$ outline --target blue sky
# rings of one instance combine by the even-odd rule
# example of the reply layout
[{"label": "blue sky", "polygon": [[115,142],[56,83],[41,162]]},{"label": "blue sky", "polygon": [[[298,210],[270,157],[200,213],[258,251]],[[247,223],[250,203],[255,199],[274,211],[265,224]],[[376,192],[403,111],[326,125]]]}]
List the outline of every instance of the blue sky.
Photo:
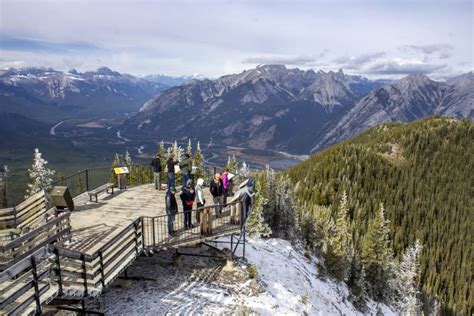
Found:
[{"label": "blue sky", "polygon": [[414,73],[425,73],[438,78],[464,73],[473,69],[473,1],[452,0],[448,1],[433,0],[393,1],[384,0],[360,1],[355,0],[315,1],[206,1],[78,0],[0,0],[0,68],[11,67],[43,66],[66,70],[75,68],[81,71],[95,69],[104,65],[116,70],[137,75],[153,74],[186,75],[198,73],[211,77],[237,72],[265,63],[276,63],[307,69],[335,70],[342,68],[348,73],[374,77],[399,77]]}]

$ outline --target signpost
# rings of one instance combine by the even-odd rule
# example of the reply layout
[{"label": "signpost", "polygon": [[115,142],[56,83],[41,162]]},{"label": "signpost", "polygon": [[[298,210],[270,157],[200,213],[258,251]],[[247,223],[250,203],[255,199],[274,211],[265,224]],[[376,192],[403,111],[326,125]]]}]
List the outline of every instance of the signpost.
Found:
[{"label": "signpost", "polygon": [[127,183],[127,175],[129,174],[129,170],[128,167],[116,167],[114,168],[114,172],[117,176],[118,184],[119,191],[120,190],[126,189]]}]

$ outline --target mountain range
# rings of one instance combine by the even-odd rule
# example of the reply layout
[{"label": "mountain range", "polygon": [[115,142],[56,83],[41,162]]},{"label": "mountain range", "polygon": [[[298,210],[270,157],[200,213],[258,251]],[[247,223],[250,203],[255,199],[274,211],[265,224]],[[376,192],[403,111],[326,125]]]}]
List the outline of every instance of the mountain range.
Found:
[{"label": "mountain range", "polygon": [[388,84],[358,76],[347,75],[341,70],[335,72],[289,69],[282,65],[264,65],[236,74],[224,76],[214,80],[193,80],[169,89],[147,101],[137,114],[126,120],[120,128],[131,139],[155,138],[176,139],[190,138],[206,142],[249,147],[257,149],[270,149],[300,154],[317,151],[375,125],[390,121],[406,122],[436,114],[452,116],[458,118],[468,117],[474,120],[474,84],[472,72],[445,82],[434,81],[424,75],[413,75]]},{"label": "mountain range", "polygon": [[[36,68],[10,69],[0,71],[0,92],[1,112],[16,113],[32,118],[48,122],[54,122],[62,118],[79,117],[77,118],[104,116],[111,116],[128,112],[136,112],[146,100],[170,87],[174,82],[169,85],[164,84],[155,78],[141,78],[113,71],[105,66],[94,71],[80,73],[73,69],[68,72],[59,71],[49,68]],[[162,76],[161,81],[171,80],[172,77]],[[186,79],[182,78],[175,82],[180,85]]]}]

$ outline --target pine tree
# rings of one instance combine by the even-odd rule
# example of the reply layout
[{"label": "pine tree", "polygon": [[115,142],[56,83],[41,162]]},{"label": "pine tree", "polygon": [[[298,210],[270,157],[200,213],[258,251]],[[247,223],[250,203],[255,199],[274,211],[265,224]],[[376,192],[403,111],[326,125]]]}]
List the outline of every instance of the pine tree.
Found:
[{"label": "pine tree", "polygon": [[182,160],[183,156],[183,149],[182,147],[178,145],[177,141],[175,141],[173,145],[173,155],[174,161],[180,162]]},{"label": "pine tree", "polygon": [[196,168],[195,175],[195,179],[198,179],[203,177],[204,175],[204,158],[202,155],[200,144],[200,142],[198,141],[195,153],[193,160],[193,166],[197,167]]},{"label": "pine tree", "polygon": [[265,194],[262,184],[260,179],[257,179],[255,185],[255,190],[256,190],[253,208],[251,213],[247,221],[247,230],[250,236],[255,238],[266,237],[270,236],[272,232],[270,228],[264,219],[263,214],[263,208],[266,201]]},{"label": "pine tree", "polygon": [[163,139],[159,144],[158,152],[162,158],[165,158],[165,151]]},{"label": "pine tree", "polygon": [[132,164],[132,160],[129,152],[127,151],[129,150],[126,150],[124,156],[124,162],[126,166],[130,169],[131,169]]},{"label": "pine tree", "polygon": [[350,225],[348,217],[348,206],[347,195],[344,190],[343,193],[340,204],[335,215],[335,225],[333,233],[330,239],[330,249],[326,255],[326,259],[329,266],[327,267],[330,273],[339,280],[346,280],[348,276],[350,267],[351,258],[353,254],[352,247],[352,238],[350,229]]},{"label": "pine tree", "polygon": [[362,265],[366,272],[367,280],[370,285],[369,292],[374,298],[382,300],[387,298],[388,293],[387,292],[388,271],[390,260],[392,260],[392,253],[389,247],[389,239],[388,222],[385,218],[385,211],[382,202],[376,215],[369,224],[368,229],[363,241],[361,257]]},{"label": "pine tree", "polygon": [[356,308],[365,313],[367,306],[367,302],[368,298],[365,280],[366,277],[365,272],[360,263],[357,259],[353,257],[352,259],[349,276],[349,279],[347,283],[349,287],[350,291],[350,299]]},{"label": "pine tree", "polygon": [[228,157],[228,161],[226,167],[227,168],[230,170],[228,171],[235,174],[237,173],[238,163],[236,158],[234,154],[231,158],[231,156]]},{"label": "pine tree", "polygon": [[244,178],[248,178],[250,174],[250,169],[246,162],[244,161],[243,160],[241,167],[238,172],[239,175]]},{"label": "pine tree", "polygon": [[34,152],[34,158],[32,168],[28,170],[31,181],[28,185],[27,194],[24,198],[27,198],[33,195],[42,190],[47,191],[51,189],[53,181],[52,176],[56,173],[45,166],[49,163],[41,157],[42,155],[37,147]]},{"label": "pine tree", "polygon": [[187,145],[185,153],[188,154],[189,154],[190,158],[192,155],[192,144],[190,139],[188,139],[188,145]]},{"label": "pine tree", "polygon": [[397,264],[395,264],[394,271],[394,277],[390,282],[391,287],[395,293],[394,298],[394,304],[402,315],[415,315],[419,314],[420,304],[419,300],[420,294],[418,287],[419,257],[422,247],[417,239],[411,248],[410,246],[403,254],[401,261]]},{"label": "pine tree", "polygon": [[113,168],[122,166],[122,164],[120,156],[118,153],[116,153],[113,160],[112,164],[112,168],[110,177],[109,182],[116,184],[114,185],[117,186],[118,184],[118,179],[113,169]]}]

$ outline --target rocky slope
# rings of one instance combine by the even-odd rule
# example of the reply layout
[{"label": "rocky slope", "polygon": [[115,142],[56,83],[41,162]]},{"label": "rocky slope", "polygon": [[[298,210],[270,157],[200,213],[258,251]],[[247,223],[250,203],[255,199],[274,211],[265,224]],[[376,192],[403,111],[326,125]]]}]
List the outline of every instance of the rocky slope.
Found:
[{"label": "rocky slope", "polygon": [[327,123],[316,137],[316,144],[311,151],[314,152],[353,136],[370,127],[387,122],[408,122],[428,116],[435,115],[443,115],[458,118],[467,118],[474,119],[474,78],[472,72],[444,82],[434,81],[424,75],[414,75],[406,77],[392,84],[385,85],[373,91],[359,101],[352,107],[348,107],[342,115]]},{"label": "rocky slope", "polygon": [[311,70],[288,69],[281,65],[264,65],[237,74],[224,76],[214,80],[193,80],[181,86],[172,88],[146,102],[138,114],[125,122],[123,128],[128,137],[160,137],[168,139],[178,139],[190,137],[205,142],[218,142],[224,144],[246,146],[259,149],[264,148],[302,153],[306,153],[316,134],[325,123],[343,109],[352,104],[379,84],[358,76],[349,76],[341,72],[315,72]]}]

